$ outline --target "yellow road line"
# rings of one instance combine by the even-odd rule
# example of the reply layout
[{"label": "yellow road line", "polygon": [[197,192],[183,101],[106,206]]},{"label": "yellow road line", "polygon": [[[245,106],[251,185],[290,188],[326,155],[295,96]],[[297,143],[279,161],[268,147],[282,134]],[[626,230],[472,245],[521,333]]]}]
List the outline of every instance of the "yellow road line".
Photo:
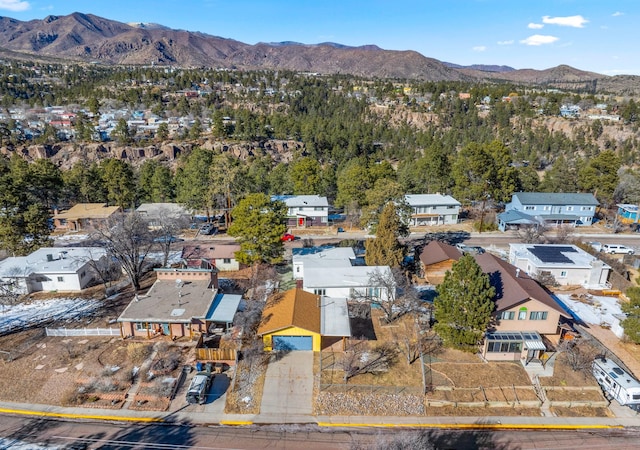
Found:
[{"label": "yellow road line", "polygon": [[570,430],[587,429],[620,429],[625,428],[621,425],[582,425],[560,424],[487,424],[431,424],[427,423],[407,424],[379,424],[357,423],[336,423],[318,422],[318,425],[324,427],[382,427],[397,428],[401,427],[412,428],[431,428],[454,429],[540,429]]},{"label": "yellow road line", "polygon": [[43,417],[51,417],[73,419],[109,420],[114,421],[141,422],[162,422],[165,420],[158,418],[143,417],[139,418],[133,417],[109,416],[105,415],[92,415],[46,412],[24,410],[6,409],[0,408],[0,413],[38,416]]}]

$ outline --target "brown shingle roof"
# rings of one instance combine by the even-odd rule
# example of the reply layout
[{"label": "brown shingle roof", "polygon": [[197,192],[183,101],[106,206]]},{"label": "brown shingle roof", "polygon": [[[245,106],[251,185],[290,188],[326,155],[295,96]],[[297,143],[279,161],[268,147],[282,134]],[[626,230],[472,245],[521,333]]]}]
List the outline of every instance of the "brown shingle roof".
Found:
[{"label": "brown shingle roof", "polygon": [[54,219],[65,219],[69,220],[88,219],[102,219],[107,218],[116,212],[120,210],[120,206],[108,206],[104,203],[79,203],[67,210],[54,215]]},{"label": "brown shingle roof", "polygon": [[420,255],[420,261],[426,266],[449,260],[457,261],[462,255],[462,254],[457,248],[445,243],[437,241],[430,241],[423,249]]},{"label": "brown shingle roof", "polygon": [[319,296],[299,289],[293,289],[282,293],[277,293],[270,297],[263,311],[261,324],[258,329],[258,335],[263,335],[293,326],[317,333],[321,333],[321,312],[319,304]]},{"label": "brown shingle roof", "polygon": [[566,312],[549,294],[538,282],[528,276],[525,272],[489,253],[484,253],[475,257],[483,272],[489,275],[491,285],[496,289],[496,312],[507,310],[521,303],[530,299],[535,299],[555,310],[559,311],[563,316],[567,316]]}]

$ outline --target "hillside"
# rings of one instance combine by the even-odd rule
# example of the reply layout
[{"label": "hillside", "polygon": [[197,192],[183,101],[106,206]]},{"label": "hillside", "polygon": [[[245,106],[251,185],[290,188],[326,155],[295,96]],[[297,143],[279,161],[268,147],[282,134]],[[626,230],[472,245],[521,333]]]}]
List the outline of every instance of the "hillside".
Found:
[{"label": "hillside", "polygon": [[634,76],[609,77],[563,65],[545,70],[515,70],[507,66],[476,65],[465,67],[426,57],[414,51],[396,51],[384,50],[375,45],[352,47],[332,42],[310,45],[290,42],[247,44],[234,40],[193,31],[175,30],[156,24],[122,23],[90,14],[74,13],[66,16],[48,16],[41,20],[21,21],[7,17],[0,17],[0,54],[22,57],[28,56],[46,60],[52,58],[108,64],[143,65],[171,65],[185,67],[215,67],[249,69],[280,69],[327,74],[339,73],[378,78],[395,78],[437,81],[493,81],[543,85],[561,88],[577,88],[592,91],[609,91],[621,93],[640,93],[640,77]]}]

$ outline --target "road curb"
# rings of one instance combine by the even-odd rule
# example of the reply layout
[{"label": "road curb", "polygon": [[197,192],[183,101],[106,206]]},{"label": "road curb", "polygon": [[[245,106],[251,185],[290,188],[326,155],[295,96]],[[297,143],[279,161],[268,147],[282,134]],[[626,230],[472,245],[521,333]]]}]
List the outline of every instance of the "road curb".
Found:
[{"label": "road curb", "polygon": [[336,427],[347,428],[352,427],[364,428],[368,427],[375,428],[426,428],[449,429],[459,429],[472,430],[476,429],[491,430],[533,430],[542,429],[565,430],[611,429],[624,429],[623,425],[581,425],[559,424],[503,424],[499,423],[489,424],[449,424],[419,423],[397,424],[387,424],[383,423],[379,424],[367,423],[336,423],[318,422],[318,426],[325,427]]},{"label": "road curb", "polygon": [[22,415],[26,415],[42,417],[62,418],[69,419],[102,420],[114,421],[135,422],[156,423],[160,423],[164,422],[164,419],[147,417],[128,417],[122,416],[100,415],[81,414],[61,413],[37,411],[0,408],[0,413]]}]

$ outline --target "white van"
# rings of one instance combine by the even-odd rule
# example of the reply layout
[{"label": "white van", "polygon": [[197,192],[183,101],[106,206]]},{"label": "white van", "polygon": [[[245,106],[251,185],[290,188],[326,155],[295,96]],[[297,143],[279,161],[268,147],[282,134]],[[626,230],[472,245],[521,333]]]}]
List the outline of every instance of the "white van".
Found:
[{"label": "white van", "polygon": [[207,396],[213,377],[210,373],[206,372],[199,372],[192,379],[187,392],[186,397],[187,402],[191,404],[205,404]]},{"label": "white van", "polygon": [[604,244],[602,247],[602,252],[612,254],[630,254],[630,255],[635,253],[635,250],[629,247],[623,246],[625,245],[613,244]]}]

